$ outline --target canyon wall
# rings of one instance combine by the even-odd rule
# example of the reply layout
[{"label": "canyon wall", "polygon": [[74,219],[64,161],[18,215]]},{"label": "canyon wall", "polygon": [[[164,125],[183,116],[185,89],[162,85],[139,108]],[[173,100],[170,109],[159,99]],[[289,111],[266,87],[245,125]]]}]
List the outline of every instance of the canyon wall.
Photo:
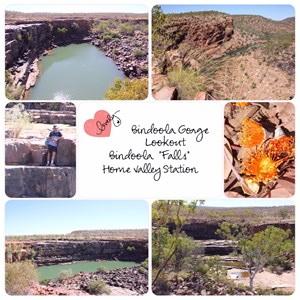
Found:
[{"label": "canyon wall", "polygon": [[[10,260],[15,261],[27,259],[33,253],[33,257],[31,257],[38,266],[49,265],[78,261],[105,260],[115,260],[141,262],[148,258],[147,239],[135,240],[79,240],[59,239],[57,240],[45,240],[35,241],[13,242],[6,242],[6,261]],[[14,246],[14,249],[18,248],[19,255],[8,249],[12,249]]]},{"label": "canyon wall", "polygon": [[[222,222],[215,222],[211,223],[207,222],[192,222],[194,223],[184,225],[182,230],[189,236],[196,240],[222,240],[222,238],[216,234],[216,230],[219,229]],[[248,225],[247,227],[249,231],[253,234],[263,230],[267,228],[267,226],[274,226],[286,230],[290,229],[292,233],[292,236],[295,236],[295,223],[289,223],[274,222],[270,223],[253,225]],[[175,224],[170,223],[169,226],[170,231],[173,231],[175,228]]]},{"label": "canyon wall", "polygon": [[5,191],[7,196],[12,198],[19,197],[42,197],[40,198],[49,197],[59,198],[74,197],[76,190],[76,167],[59,167],[15,166],[5,166]]},{"label": "canyon wall", "polygon": [[54,21],[42,21],[38,23],[18,24],[8,25],[5,26],[5,68],[7,69],[13,66],[18,66],[23,65],[26,61],[30,64],[40,55],[46,50],[50,49],[55,45],[61,45],[63,44],[84,42],[89,33],[90,26],[93,22],[84,20],[58,20]]}]

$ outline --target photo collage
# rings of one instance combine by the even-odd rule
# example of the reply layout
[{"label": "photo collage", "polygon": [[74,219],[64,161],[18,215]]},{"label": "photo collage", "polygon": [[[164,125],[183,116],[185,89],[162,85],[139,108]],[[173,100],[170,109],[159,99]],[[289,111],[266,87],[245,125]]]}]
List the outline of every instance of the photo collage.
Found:
[{"label": "photo collage", "polygon": [[4,101],[2,108],[4,138],[2,144],[4,177],[1,184],[1,194],[3,198],[1,227],[3,235],[1,299],[7,299],[11,296],[119,296],[155,298],[162,296],[244,296],[279,295],[297,297],[296,282],[296,199],[299,194],[296,184],[296,116],[300,108],[297,103],[296,72],[296,15],[299,7],[295,0],[281,5],[271,1],[261,4],[211,3],[206,0],[184,4],[176,1],[119,3],[113,0],[108,3],[75,1],[71,4],[50,1],[43,3],[34,0],[29,3],[17,4],[11,1],[2,6],[4,35],[2,49],[5,60],[5,84],[2,89]]}]

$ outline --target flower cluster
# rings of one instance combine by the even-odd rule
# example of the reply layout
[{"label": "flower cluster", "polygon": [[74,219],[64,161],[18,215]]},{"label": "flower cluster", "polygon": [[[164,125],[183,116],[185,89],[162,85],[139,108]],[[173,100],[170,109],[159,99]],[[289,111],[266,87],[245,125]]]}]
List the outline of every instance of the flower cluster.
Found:
[{"label": "flower cluster", "polygon": [[261,146],[253,152],[247,154],[242,164],[243,169],[242,169],[241,173],[251,177],[252,181],[257,183],[261,182],[266,183],[273,181],[277,179],[280,171],[280,167],[283,163],[288,161],[294,159],[295,153],[295,141],[294,137],[289,137],[283,136],[276,139],[270,140],[266,146]]}]

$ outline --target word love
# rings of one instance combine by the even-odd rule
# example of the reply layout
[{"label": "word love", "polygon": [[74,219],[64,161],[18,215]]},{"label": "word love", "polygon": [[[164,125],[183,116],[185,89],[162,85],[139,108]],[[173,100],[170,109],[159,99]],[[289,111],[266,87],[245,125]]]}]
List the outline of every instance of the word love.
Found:
[{"label": "word love", "polygon": [[[168,124],[167,124],[163,127],[156,127],[154,123],[152,123],[152,125],[148,128],[140,127],[140,125],[133,125],[131,128],[132,133],[135,134],[163,134],[165,135],[174,134],[195,135],[195,138],[196,142],[200,142],[203,140],[204,136],[205,135],[209,134],[208,128],[203,129],[199,127],[200,128],[192,128],[188,127],[185,125],[181,125],[176,129],[175,129]],[[165,139],[162,143],[162,145],[167,146],[174,146],[172,145],[168,145],[169,141],[164,138]],[[185,139],[181,139],[181,145],[175,145],[178,146],[185,146]],[[158,144],[156,144],[152,146],[156,146]]]},{"label": "word love", "polygon": [[103,110],[100,110],[95,113],[94,118],[95,119],[90,119],[85,122],[84,125],[84,129],[87,134],[94,137],[109,137],[111,133],[111,129],[112,123],[115,127],[119,127],[121,124],[121,120],[116,114],[120,111],[116,111],[114,114],[110,115],[107,111]]}]

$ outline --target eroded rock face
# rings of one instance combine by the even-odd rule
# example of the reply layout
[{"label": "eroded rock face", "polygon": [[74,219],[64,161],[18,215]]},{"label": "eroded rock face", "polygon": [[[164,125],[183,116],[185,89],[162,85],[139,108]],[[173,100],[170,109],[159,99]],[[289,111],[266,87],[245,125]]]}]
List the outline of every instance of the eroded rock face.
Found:
[{"label": "eroded rock face", "polygon": [[59,166],[75,166],[76,164],[76,145],[74,141],[69,139],[63,139],[59,141],[57,152],[57,156],[56,165]]},{"label": "eroded rock face", "polygon": [[76,169],[73,167],[47,167],[25,166],[6,166],[5,171],[5,191],[8,197],[13,197],[11,198],[20,197],[72,197],[75,195],[76,187]]},{"label": "eroded rock face", "polygon": [[[5,148],[5,165],[16,165],[39,166],[45,166],[47,159],[47,148],[44,144],[44,140],[36,141],[31,141],[20,139],[14,140],[6,139]],[[59,166],[69,166],[74,167],[76,164],[76,145],[75,140],[65,139],[60,140],[58,145],[56,165]]]},{"label": "eroded rock face", "polygon": [[[67,263],[77,261],[114,260],[141,262],[148,258],[148,254],[147,239],[134,239],[112,240],[107,240],[87,239],[88,240],[65,239],[49,240],[25,241],[20,242],[20,247],[24,247],[23,251],[24,253],[21,259],[27,259],[26,253],[32,250],[35,252],[34,261],[38,266],[59,264],[60,263]],[[17,256],[13,256],[13,262],[18,260]],[[6,242],[6,247],[10,246],[10,242]]]},{"label": "eroded rock face", "polygon": [[43,51],[51,46],[52,42],[52,32],[48,24],[44,23],[37,23],[35,24],[7,25],[5,27],[5,69],[9,68],[16,64],[20,66],[24,64],[27,61],[33,61],[33,58]]},{"label": "eroded rock face", "polygon": [[201,14],[201,15],[174,17],[171,21],[169,25],[167,25],[167,29],[170,35],[174,37],[175,44],[178,44],[184,41],[186,43],[197,47],[201,49],[214,44],[219,45],[223,44],[230,39],[234,32],[233,22],[233,18],[229,16],[220,14]]}]

